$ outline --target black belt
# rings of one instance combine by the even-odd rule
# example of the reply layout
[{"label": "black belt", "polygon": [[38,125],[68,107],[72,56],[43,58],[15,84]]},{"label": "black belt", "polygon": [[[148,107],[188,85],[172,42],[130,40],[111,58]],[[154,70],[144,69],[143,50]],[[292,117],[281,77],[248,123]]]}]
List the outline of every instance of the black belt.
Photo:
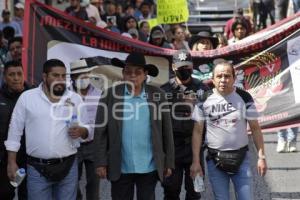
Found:
[{"label": "black belt", "polygon": [[[208,151],[206,159],[208,160],[212,159],[212,158],[214,154],[219,154],[217,153],[221,151],[222,150],[215,149],[208,147],[207,146]],[[246,146],[239,148],[241,149],[233,150],[226,150],[227,152],[231,152],[244,151],[248,151],[249,149],[247,144]]]},{"label": "black belt", "polygon": [[[230,151],[234,152],[235,151],[242,151],[240,150],[244,151],[242,150],[248,151],[248,145],[245,146],[235,150],[224,150],[230,152]],[[215,149],[208,147],[207,147],[209,151],[209,152],[214,153],[218,153],[219,151],[223,151],[221,150]]]},{"label": "black belt", "polygon": [[38,158],[27,155],[27,157],[29,164],[33,162],[35,163],[49,165],[61,163],[72,157],[73,157],[77,154],[75,154],[65,157],[61,158],[45,159]]}]

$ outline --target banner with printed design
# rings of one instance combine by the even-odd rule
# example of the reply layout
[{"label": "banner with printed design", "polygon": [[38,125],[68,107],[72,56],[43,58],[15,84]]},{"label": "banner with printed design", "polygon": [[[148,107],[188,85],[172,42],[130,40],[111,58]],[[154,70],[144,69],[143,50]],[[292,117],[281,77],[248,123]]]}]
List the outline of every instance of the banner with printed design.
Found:
[{"label": "banner with printed design", "polygon": [[[260,123],[264,130],[273,130],[282,127],[300,126],[300,120],[300,53],[300,35],[299,31],[300,25],[300,13],[299,13],[245,39],[235,44],[219,49],[201,52],[191,52],[194,64],[194,71],[193,76],[204,81],[210,81],[212,67],[223,58],[232,62],[237,70],[237,85],[242,86],[252,94],[255,99],[257,107],[261,115]],[[41,81],[43,64],[47,59],[54,58],[61,59],[69,69],[70,62],[82,58],[86,58],[90,66],[98,66],[93,72],[103,74],[108,77],[111,83],[120,80],[122,76],[120,68],[110,65],[111,58],[116,57],[124,60],[129,53],[134,51],[145,53],[147,62],[159,66],[159,75],[151,80],[151,84],[159,86],[167,82],[172,74],[170,69],[172,57],[174,50],[161,48],[117,34],[72,17],[61,11],[34,0],[28,0],[26,4],[24,39],[24,44],[22,60],[26,78],[30,83],[37,84]]]}]

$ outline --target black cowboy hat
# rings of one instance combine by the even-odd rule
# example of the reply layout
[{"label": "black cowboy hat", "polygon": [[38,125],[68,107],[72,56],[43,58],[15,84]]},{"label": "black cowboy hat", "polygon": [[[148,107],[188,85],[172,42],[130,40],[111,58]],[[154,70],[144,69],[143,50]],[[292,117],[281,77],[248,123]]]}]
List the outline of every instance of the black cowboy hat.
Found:
[{"label": "black cowboy hat", "polygon": [[111,64],[115,66],[117,66],[123,68],[127,65],[142,67],[147,71],[148,71],[148,75],[155,77],[158,75],[159,71],[157,67],[155,65],[151,64],[146,64],[146,61],[144,55],[141,53],[135,52],[133,52],[129,54],[126,59],[125,62],[117,58],[113,58],[111,61]]},{"label": "black cowboy hat", "polygon": [[190,38],[189,43],[189,47],[192,48],[195,43],[201,39],[208,39],[212,42],[213,46],[213,48],[216,48],[218,45],[218,40],[217,38],[212,36],[211,32],[207,31],[201,31],[196,35],[194,35]]}]

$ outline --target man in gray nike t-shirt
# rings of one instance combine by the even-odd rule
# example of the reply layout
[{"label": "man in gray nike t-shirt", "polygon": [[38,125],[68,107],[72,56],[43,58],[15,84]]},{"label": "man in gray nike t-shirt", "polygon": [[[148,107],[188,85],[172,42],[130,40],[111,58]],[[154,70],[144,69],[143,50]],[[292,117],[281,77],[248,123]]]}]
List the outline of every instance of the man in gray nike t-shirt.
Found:
[{"label": "man in gray nike t-shirt", "polygon": [[[193,118],[195,121],[199,121],[202,119],[206,119],[206,123],[207,129],[206,137],[207,145],[211,148],[221,150],[233,150],[238,149],[247,145],[248,144],[247,123],[245,117],[248,119],[257,119],[258,114],[253,103],[252,104],[248,103],[248,107],[246,110],[246,103],[242,98],[237,92],[236,90],[242,94],[240,95],[245,95],[249,94],[239,89],[234,88],[233,92],[225,96],[221,96],[215,88],[212,95],[210,95],[201,107],[203,108],[195,107],[193,114]],[[218,138],[217,140],[214,138]]]},{"label": "man in gray nike t-shirt", "polygon": [[[213,157],[221,151],[236,150],[240,152],[247,150],[248,141],[247,126],[247,121],[251,130],[254,141],[258,154],[257,170],[261,177],[265,175],[267,168],[264,152],[263,136],[257,119],[258,115],[254,103],[253,99],[249,93],[240,89],[234,87],[235,75],[233,65],[227,62],[223,62],[216,65],[213,71],[213,82],[215,87],[212,95],[207,98],[203,105],[198,104],[193,111],[193,118],[195,121],[192,140],[193,158],[193,162],[191,168],[191,176],[194,177],[198,174],[203,175],[202,168],[199,161],[199,154],[202,143],[202,139],[204,124],[206,125],[206,135],[205,139],[209,150],[209,156],[207,160],[208,174],[216,200],[229,200],[229,180],[233,181],[237,199],[248,200],[253,200],[252,177],[248,152],[241,160],[240,164],[235,172],[231,172],[217,165],[217,161]],[[233,159],[237,159],[235,156]]]}]

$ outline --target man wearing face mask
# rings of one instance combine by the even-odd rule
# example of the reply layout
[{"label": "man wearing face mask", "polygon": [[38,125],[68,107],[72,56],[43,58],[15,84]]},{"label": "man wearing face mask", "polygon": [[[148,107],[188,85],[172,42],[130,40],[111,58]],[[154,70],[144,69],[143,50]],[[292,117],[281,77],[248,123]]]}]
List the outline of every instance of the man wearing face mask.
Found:
[{"label": "man wearing face mask", "polygon": [[[96,66],[93,67],[89,66],[86,60],[82,59],[70,63],[70,68],[72,84],[72,89],[82,97],[85,104],[86,109],[88,113],[88,121],[91,127],[93,127],[95,123],[96,112],[97,110],[97,106],[101,93],[101,91],[94,87],[90,82],[91,72]],[[86,199],[91,200],[95,200],[99,199],[99,187],[100,181],[95,172],[94,160],[93,155],[93,147],[94,129],[91,130],[91,135],[86,141],[81,143],[80,147],[78,149],[78,175],[79,181],[81,177],[83,165],[85,166],[86,176],[87,181],[86,188]],[[78,185],[77,200],[83,199],[83,196]]]},{"label": "man wearing face mask", "polygon": [[195,192],[194,189],[193,181],[190,176],[190,171],[189,167],[192,162],[192,155],[191,140],[193,128],[193,122],[191,119],[191,113],[196,102],[200,101],[204,101],[208,88],[199,80],[192,78],[193,65],[190,53],[184,50],[180,50],[173,56],[172,69],[175,74],[175,77],[170,79],[169,82],[163,85],[162,89],[166,91],[168,97],[168,101],[172,104],[172,110],[176,111],[172,115],[173,134],[175,146],[175,169],[170,177],[164,180],[163,184],[165,197],[164,195],[164,200],[179,200],[179,198],[183,177],[185,175],[186,200],[197,200],[201,198],[200,193]]}]

